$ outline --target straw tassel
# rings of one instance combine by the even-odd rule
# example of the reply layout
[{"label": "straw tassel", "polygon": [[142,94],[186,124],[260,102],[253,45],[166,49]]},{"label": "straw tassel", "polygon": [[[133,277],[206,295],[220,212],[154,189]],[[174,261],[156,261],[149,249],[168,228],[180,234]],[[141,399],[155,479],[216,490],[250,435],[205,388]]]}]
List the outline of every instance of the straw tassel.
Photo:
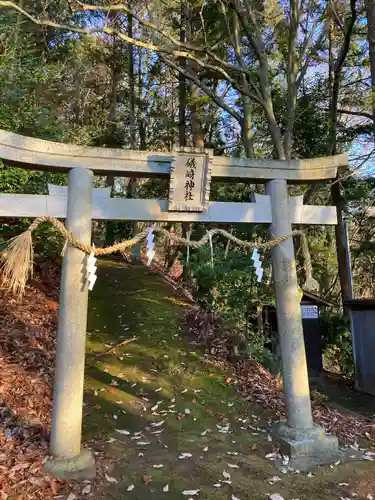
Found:
[{"label": "straw tassel", "polygon": [[0,268],[2,272],[2,283],[14,294],[20,298],[24,293],[27,281],[33,276],[33,269],[34,253],[31,227],[27,231],[13,238],[9,241],[5,250],[0,258]]}]

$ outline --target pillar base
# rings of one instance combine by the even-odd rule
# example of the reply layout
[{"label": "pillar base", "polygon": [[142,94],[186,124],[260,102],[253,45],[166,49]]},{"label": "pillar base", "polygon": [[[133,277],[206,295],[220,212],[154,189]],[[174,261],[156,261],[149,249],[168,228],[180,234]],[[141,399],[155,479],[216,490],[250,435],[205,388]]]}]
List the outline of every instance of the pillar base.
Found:
[{"label": "pillar base", "polygon": [[[290,458],[288,465],[289,467],[303,471],[310,470],[320,465],[332,464],[339,460],[343,460],[345,454],[339,447],[337,436],[327,435],[322,427],[315,424],[313,428],[304,430],[291,428],[286,422],[280,422],[273,427],[272,433],[274,438],[279,446],[282,453]],[[276,465],[282,467],[282,463],[276,463]]]},{"label": "pillar base", "polygon": [[44,466],[44,470],[54,476],[55,478],[67,480],[78,480],[91,479],[96,476],[96,472],[95,461],[92,452],[85,448],[79,455],[71,458],[56,458],[52,457],[48,459]]}]

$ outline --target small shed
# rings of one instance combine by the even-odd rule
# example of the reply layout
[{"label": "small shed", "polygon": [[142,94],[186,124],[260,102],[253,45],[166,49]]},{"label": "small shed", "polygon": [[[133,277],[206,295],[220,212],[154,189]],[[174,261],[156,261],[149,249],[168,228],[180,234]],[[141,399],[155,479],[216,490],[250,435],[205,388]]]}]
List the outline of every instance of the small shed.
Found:
[{"label": "small shed", "polygon": [[375,299],[352,299],[344,302],[351,312],[351,325],[353,349],[353,354],[355,366],[355,385],[357,390],[370,394],[375,396],[375,365],[374,361],[375,343]]},{"label": "small shed", "polygon": [[[322,331],[319,319],[320,312],[327,307],[337,307],[337,305],[309,291],[303,290],[303,294],[300,302],[305,344],[308,371],[310,376],[317,376],[323,371],[322,348],[324,332]],[[264,330],[269,340],[268,345],[276,356],[278,356],[278,333],[276,311],[275,307],[266,306],[263,310],[263,320]]]}]

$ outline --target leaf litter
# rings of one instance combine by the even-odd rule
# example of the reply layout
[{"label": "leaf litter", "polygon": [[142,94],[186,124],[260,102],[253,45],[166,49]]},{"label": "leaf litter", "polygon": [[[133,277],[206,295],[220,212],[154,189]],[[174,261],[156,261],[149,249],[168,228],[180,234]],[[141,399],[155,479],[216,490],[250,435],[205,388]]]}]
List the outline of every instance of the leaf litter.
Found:
[{"label": "leaf litter", "polygon": [[47,264],[48,282],[43,281],[39,273],[34,281],[35,286],[27,288],[22,301],[18,301],[9,294],[0,293],[0,371],[1,375],[0,394],[0,448],[2,455],[0,474],[0,498],[14,497],[35,500],[52,498],[58,494],[68,493],[70,487],[68,483],[56,480],[45,473],[43,467],[48,451],[48,441],[51,417],[55,351],[55,336],[58,308],[56,300],[59,280],[59,271]]},{"label": "leaf litter", "polygon": [[[0,389],[0,449],[5,458],[0,469],[0,497],[21,495],[29,500],[51,498],[66,491],[70,484],[54,480],[44,473],[42,467],[48,452],[47,446],[52,402],[52,389],[54,372],[55,344],[58,304],[38,288],[28,288],[23,303],[17,302],[9,296],[0,295],[0,368],[2,375],[2,383]],[[283,406],[282,395],[272,376],[261,367],[245,362],[237,366],[238,388],[247,398],[274,409],[279,415],[283,415]],[[334,431],[341,427],[342,433],[355,442],[364,435],[368,436],[373,427],[365,421],[347,416],[321,405],[317,407],[315,402],[314,407],[314,415],[319,421],[328,422],[327,426]],[[200,490],[184,490],[182,495],[197,496]],[[92,493],[91,485],[86,485],[81,492],[86,495]],[[116,483],[117,479],[105,474],[105,479],[111,483]],[[228,425],[217,429],[223,433],[230,432]],[[66,499],[75,500],[77,496],[72,491]],[[144,476],[143,481],[147,484],[152,480],[152,476]],[[281,496],[272,496],[272,500],[282,500]],[[29,421],[32,425],[20,424],[21,421]],[[148,442],[138,442],[139,445],[148,445]],[[117,431],[127,436],[127,431]],[[229,478],[221,483],[230,482],[230,473]],[[221,482],[214,485],[220,487]],[[152,410],[157,409],[161,402]]]},{"label": "leaf litter", "polygon": [[[225,371],[234,370],[237,380],[235,386],[238,391],[246,400],[273,411],[279,419],[285,418],[284,396],[277,378],[268,372],[262,365],[251,360],[241,360],[234,363],[230,361],[232,352],[224,331],[224,327],[220,319],[196,309],[189,309],[185,315],[184,321],[188,331],[190,339],[194,341],[195,345],[203,345],[206,349],[206,357],[218,367]],[[343,444],[350,444],[364,438],[372,440],[375,436],[375,429],[374,420],[344,412],[329,406],[316,391],[312,391],[312,404],[314,420],[322,425],[328,433],[337,435]],[[229,429],[221,428],[218,432],[229,433]]]}]

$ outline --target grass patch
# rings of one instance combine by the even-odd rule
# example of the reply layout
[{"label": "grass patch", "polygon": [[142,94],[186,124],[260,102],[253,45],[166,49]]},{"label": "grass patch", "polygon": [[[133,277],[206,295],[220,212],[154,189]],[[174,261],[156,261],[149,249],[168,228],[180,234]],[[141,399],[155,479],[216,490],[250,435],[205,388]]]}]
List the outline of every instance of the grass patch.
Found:
[{"label": "grass patch", "polygon": [[[201,490],[197,498],[214,500],[235,498],[258,500],[277,492],[287,500],[321,498],[329,500],[347,496],[359,489],[361,480],[372,468],[372,463],[358,463],[354,472],[352,464],[322,469],[312,479],[305,474],[284,475],[277,472],[264,456],[274,448],[268,440],[268,419],[263,410],[249,406],[226,380],[230,373],[223,373],[205,363],[201,352],[189,345],[181,328],[181,314],[189,304],[174,295],[172,288],[158,276],[143,267],[129,267],[118,263],[107,263],[98,270],[98,282],[90,296],[88,328],[88,350],[86,371],[84,432],[86,440],[101,438],[106,441],[106,459],[108,463],[108,475],[116,479],[117,483],[102,484],[97,498],[120,499],[183,499],[182,490]],[[108,355],[93,357],[134,335],[138,340],[116,349]],[[232,483],[215,487],[223,477],[224,470],[231,474]],[[267,481],[276,474],[282,479],[272,486]],[[192,457],[181,460],[177,457],[182,453],[191,453]],[[130,436],[119,434],[116,429],[130,431]],[[149,484],[144,483],[143,476],[153,476]],[[220,432],[222,428],[229,424],[229,433]],[[152,425],[163,420],[164,424],[158,427]],[[367,496],[373,486],[367,484]],[[131,484],[135,486],[131,492],[126,491]],[[167,484],[169,488],[168,494],[162,490]],[[138,432],[139,439],[131,439]],[[338,486],[347,482],[350,486]]]}]

